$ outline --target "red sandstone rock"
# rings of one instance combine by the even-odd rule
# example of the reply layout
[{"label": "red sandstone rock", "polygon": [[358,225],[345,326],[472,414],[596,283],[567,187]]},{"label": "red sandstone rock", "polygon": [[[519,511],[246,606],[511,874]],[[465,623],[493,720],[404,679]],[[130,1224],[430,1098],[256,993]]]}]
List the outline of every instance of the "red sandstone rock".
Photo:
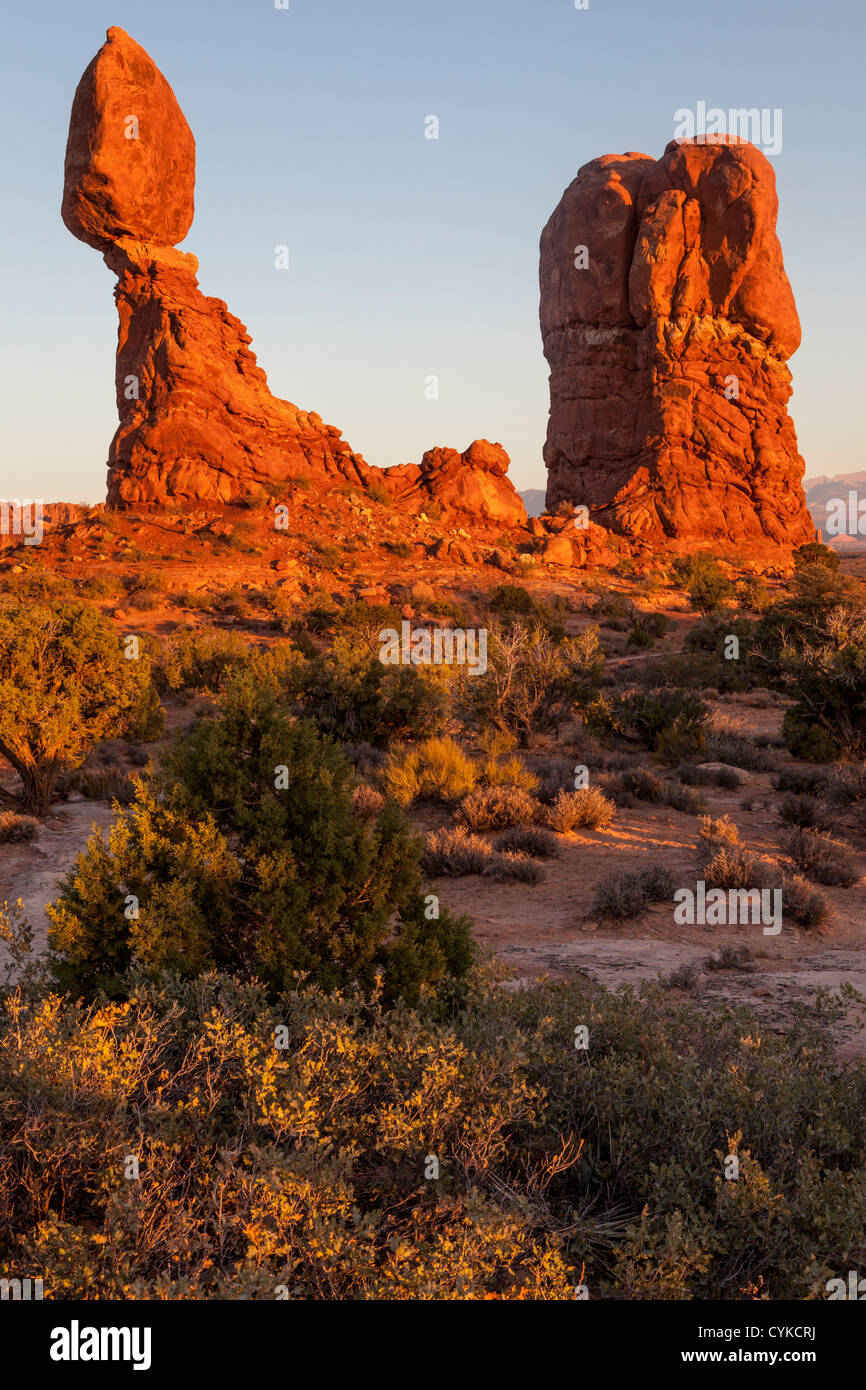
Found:
[{"label": "red sandstone rock", "polygon": [[117,404],[121,422],[110,447],[108,501],[113,505],[162,502],[166,500],[230,502],[243,495],[263,489],[277,493],[286,481],[299,476],[340,477],[362,486],[373,470],[342,440],[340,430],[270,394],[265,373],[257,364],[247,331],[221,300],[204,296],[197,286],[195,256],[124,238],[104,254],[107,263],[119,277],[116,292],[120,322],[116,370]]},{"label": "red sandstone rock", "polygon": [[[115,295],[120,319],[115,384],[120,424],[109,451],[108,504],[115,506],[197,501],[226,503],[255,491],[281,497],[283,485],[298,476],[343,479],[364,486],[373,471],[331,425],[270,393],[264,371],[258,366],[245,328],[220,299],[204,296],[197,286],[197,258],[172,248],[186,233],[192,220],[195,156],[194,140],[169,85],[149,57],[122,29],[109,29],[108,40],[81,78],[71,115],[62,216],[73,234],[100,250],[118,279]],[[138,139],[125,139],[126,117],[138,117]]]},{"label": "red sandstone rock", "polygon": [[107,30],[107,40],[81,78],[73,102],[66,155],[62,217],[70,232],[90,245],[103,250],[121,237],[129,236],[169,247],[182,240],[191,226],[194,208],[195,142],[170,86],[149,56],[123,29],[114,27]]},{"label": "red sandstone rock", "polygon": [[[731,137],[719,143],[672,142],[658,163],[644,155],[605,156],[582,167],[546,226],[541,239],[541,328],[550,375],[551,406],[545,458],[549,472],[547,504],[552,511],[563,499],[588,506],[594,520],[615,531],[653,544],[707,541],[751,548],[798,545],[815,537],[801,485],[804,466],[786,406],[792,390],[786,360],[800,343],[800,328],[775,229],[778,204],[772,167],[755,147]],[[576,247],[587,247],[588,269],[576,269]]]},{"label": "red sandstone rock", "polygon": [[435,448],[425,452],[420,465],[400,465],[382,471],[382,476],[393,497],[411,510],[421,513],[435,500],[447,515],[456,512],[467,513],[474,518],[508,526],[526,524],[526,511],[522,500],[507,477],[509,456],[500,444],[476,439],[462,454],[454,448]]}]

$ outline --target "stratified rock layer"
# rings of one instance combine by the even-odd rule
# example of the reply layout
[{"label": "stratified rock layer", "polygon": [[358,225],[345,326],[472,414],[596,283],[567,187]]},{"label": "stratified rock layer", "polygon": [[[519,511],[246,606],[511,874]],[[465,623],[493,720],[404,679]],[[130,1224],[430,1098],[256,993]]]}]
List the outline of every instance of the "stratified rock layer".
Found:
[{"label": "stratified rock layer", "polygon": [[545,452],[548,510],[565,501],[587,505],[594,521],[632,538],[677,549],[702,540],[755,549],[800,544],[815,538],[801,484],[804,468],[786,406],[792,390],[786,361],[800,343],[800,326],[775,230],[778,205],[773,170],[764,156],[750,143],[726,137],[714,143],[672,141],[659,161],[638,153],[603,156],[582,167],[544,229],[541,240],[541,330],[550,372],[550,418]]},{"label": "stratified rock layer", "polygon": [[221,300],[203,295],[197,286],[197,258],[173,248],[189,229],[193,214],[195,153],[193,137],[170,87],[148,55],[122,29],[114,28],[81,79],[74,101],[68,139],[62,217],[72,234],[99,249],[118,278],[115,294],[119,317],[116,387],[120,423],[109,452],[108,503],[115,506],[211,501],[225,503],[264,489],[278,495],[280,484],[297,477],[339,477],[362,484],[372,471],[330,425],[271,394],[244,327]]}]

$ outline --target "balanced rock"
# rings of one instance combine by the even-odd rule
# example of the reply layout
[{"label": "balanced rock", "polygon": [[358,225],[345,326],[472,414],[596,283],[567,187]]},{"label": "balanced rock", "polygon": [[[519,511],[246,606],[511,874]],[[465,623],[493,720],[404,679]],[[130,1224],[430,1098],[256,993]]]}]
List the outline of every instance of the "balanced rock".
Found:
[{"label": "balanced rock", "polygon": [[93,247],[104,250],[123,236],[167,246],[177,245],[188,233],[194,214],[195,141],[171,87],[145,51],[123,30],[114,26],[107,31],[107,40],[81,77],[73,102],[66,156],[62,218],[70,232]]},{"label": "balanced rock", "polygon": [[194,140],[169,84],[146,53],[122,29],[114,28],[81,79],[73,104],[67,148],[62,216],[72,234],[99,249],[118,279],[115,295],[120,320],[116,369],[116,392],[120,424],[109,451],[108,501],[111,506],[230,501],[259,491],[281,496],[281,485],[298,477],[334,478],[365,486],[373,471],[322,418],[273,396],[251,350],[249,333],[221,300],[203,295],[198,286],[196,257],[175,249],[192,222],[195,161]]},{"label": "balanced rock", "polygon": [[660,161],[635,152],[600,157],[581,168],[541,234],[541,333],[550,371],[550,416],[544,457],[548,470],[547,506],[552,512],[562,500],[588,506],[592,519],[620,535],[683,549],[698,541],[752,549],[795,546],[815,538],[801,483],[804,467],[787,407],[791,391],[787,360],[800,343],[799,320],[775,230],[778,205],[772,166],[754,146],[731,136],[711,141],[673,141]]},{"label": "balanced rock", "polygon": [[506,526],[525,525],[527,519],[524,503],[507,476],[510,457],[501,445],[483,439],[474,441],[462,454],[454,448],[436,447],[424,453],[420,465],[400,465],[382,470],[382,476],[393,497],[415,512],[423,512],[434,501],[439,504],[444,514],[465,513],[475,519]]}]

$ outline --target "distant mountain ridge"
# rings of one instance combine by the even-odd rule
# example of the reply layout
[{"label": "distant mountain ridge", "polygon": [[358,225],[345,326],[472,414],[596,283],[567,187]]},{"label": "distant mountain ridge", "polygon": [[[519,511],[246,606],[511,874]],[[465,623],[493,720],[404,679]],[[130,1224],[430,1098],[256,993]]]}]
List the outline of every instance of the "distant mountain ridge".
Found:
[{"label": "distant mountain ridge", "polygon": [[[866,515],[861,522],[862,529],[858,530],[858,518],[857,503],[862,502],[866,505],[866,469],[830,477],[824,474],[804,481],[804,488],[809,511],[826,544],[834,548],[848,552],[855,548],[866,547]],[[840,501],[845,505],[844,528],[833,534],[828,534],[828,511],[832,503]],[[848,515],[848,502],[851,491],[855,494],[855,506],[852,514]]]},{"label": "distant mountain ridge", "polygon": [[528,517],[540,516],[546,509],[545,501],[546,495],[546,490],[542,488],[531,488],[518,493],[524,503]]}]

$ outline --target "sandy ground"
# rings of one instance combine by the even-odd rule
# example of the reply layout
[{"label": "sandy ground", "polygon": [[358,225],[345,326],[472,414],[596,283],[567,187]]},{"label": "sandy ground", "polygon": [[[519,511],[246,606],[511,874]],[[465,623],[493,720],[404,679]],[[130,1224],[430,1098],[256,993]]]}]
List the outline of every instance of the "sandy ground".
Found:
[{"label": "sandy ground", "polygon": [[[34,930],[34,948],[39,951],[46,947],[48,923],[44,907],[57,896],[58,881],[69,871],[95,826],[108,826],[113,818],[109,802],[84,801],[59,803],[52,808],[52,814],[40,827],[32,841],[21,844],[5,845],[0,860],[0,902],[7,901],[11,906],[20,898],[24,913]],[[0,962],[5,958],[5,946],[0,942]]]}]

